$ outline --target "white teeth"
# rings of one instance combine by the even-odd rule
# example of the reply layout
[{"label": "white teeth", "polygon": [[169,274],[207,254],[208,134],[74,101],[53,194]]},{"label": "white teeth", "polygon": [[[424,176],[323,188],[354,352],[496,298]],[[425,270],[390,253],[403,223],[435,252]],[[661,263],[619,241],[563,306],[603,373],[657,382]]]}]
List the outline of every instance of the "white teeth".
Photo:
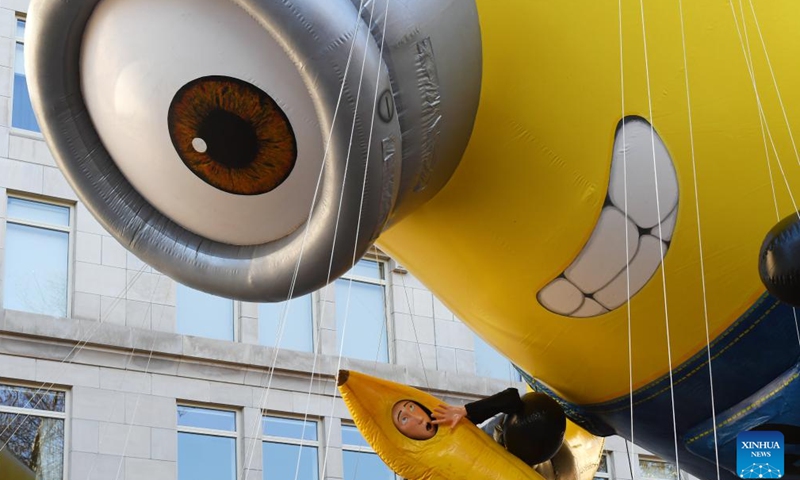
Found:
[{"label": "white teeth", "polygon": [[[659,220],[661,224],[660,234],[665,243],[670,241],[676,224],[679,192],[676,173],[667,149],[657,134],[644,119],[633,117],[625,119],[625,146],[621,126],[615,139],[609,184],[609,205],[605,206],[589,240],[577,257],[564,272],[537,293],[537,299],[541,305],[554,313],[566,316],[584,318],[603,314],[623,306],[629,299],[628,276],[630,280],[630,297],[635,294],[648,283],[662,262],[661,251],[665,254],[670,244],[659,242]],[[654,149],[658,180],[659,217],[656,202],[653,154]],[[625,215],[625,163],[627,163],[627,219]],[[627,221],[627,228],[627,274],[625,253]]]},{"label": "white teeth", "polygon": [[[624,212],[625,206],[625,167],[627,163],[627,187],[628,193],[627,214],[636,224],[647,230],[658,225],[659,218],[655,192],[658,191],[658,197],[662,223],[678,202],[678,183],[674,167],[666,147],[656,132],[651,132],[650,124],[643,119],[634,117],[625,120],[624,133],[627,149],[626,154],[623,158],[623,136],[622,127],[618,129],[613,153],[609,189],[609,196],[614,205]],[[653,158],[654,152],[658,176],[658,184],[656,189]]]},{"label": "white teeth", "polygon": [[595,301],[587,297],[583,305],[579,309],[572,313],[572,317],[582,318],[596,316],[605,313],[609,311],[601,305]]},{"label": "white teeth", "polygon": [[[645,235],[640,238],[639,250],[629,265],[631,296],[644,286],[658,268],[661,263],[659,240],[651,235]],[[594,294],[594,298],[600,303],[610,309],[615,309],[627,302],[627,279],[624,269],[610,284]],[[664,248],[666,253],[666,244]]]},{"label": "white teeth", "polygon": [[[661,237],[663,241],[667,242],[671,240],[674,230],[677,217],[677,207],[662,221],[661,228]],[[659,231],[658,224],[651,229],[650,234],[659,239]]]},{"label": "white teeth", "polygon": [[567,315],[581,307],[585,295],[579,289],[566,279],[562,278],[557,278],[541,290],[539,292],[537,296],[539,302],[547,309],[562,315]]},{"label": "white teeth", "polygon": [[629,250],[627,261],[631,259],[636,252],[638,241],[638,227],[631,221],[626,219],[623,213],[614,207],[606,207],[602,212],[593,234],[585,247],[576,259],[564,272],[566,278],[582,291],[590,293],[598,290],[611,281],[626,266],[625,249],[626,220],[628,224],[627,229]]}]

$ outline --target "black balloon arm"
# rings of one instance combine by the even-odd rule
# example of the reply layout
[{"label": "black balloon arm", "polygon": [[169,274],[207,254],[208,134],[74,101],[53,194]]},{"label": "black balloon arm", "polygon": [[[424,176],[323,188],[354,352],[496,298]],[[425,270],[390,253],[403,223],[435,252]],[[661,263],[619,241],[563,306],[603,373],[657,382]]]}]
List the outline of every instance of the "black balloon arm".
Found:
[{"label": "black balloon arm", "polygon": [[513,414],[521,411],[523,407],[523,403],[518,392],[515,388],[508,388],[508,389],[481,400],[466,404],[467,417],[473,424],[478,424],[494,416],[499,413]]}]

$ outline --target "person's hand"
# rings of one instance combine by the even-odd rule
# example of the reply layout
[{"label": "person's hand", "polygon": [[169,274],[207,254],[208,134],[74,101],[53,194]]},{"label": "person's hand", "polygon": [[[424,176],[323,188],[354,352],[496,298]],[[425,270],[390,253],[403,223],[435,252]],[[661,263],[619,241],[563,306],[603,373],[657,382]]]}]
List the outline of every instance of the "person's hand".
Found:
[{"label": "person's hand", "polygon": [[431,423],[437,425],[443,424],[448,425],[452,428],[455,427],[461,418],[465,418],[467,414],[465,407],[461,406],[453,406],[445,404],[441,404],[436,408],[434,410],[434,419]]}]

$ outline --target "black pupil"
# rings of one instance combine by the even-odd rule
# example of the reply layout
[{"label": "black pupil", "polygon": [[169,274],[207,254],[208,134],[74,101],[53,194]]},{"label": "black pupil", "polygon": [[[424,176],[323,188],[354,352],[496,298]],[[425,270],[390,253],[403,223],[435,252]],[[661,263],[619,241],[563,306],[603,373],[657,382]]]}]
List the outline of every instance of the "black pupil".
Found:
[{"label": "black pupil", "polygon": [[237,115],[228,111],[220,109],[214,109],[203,120],[198,130],[198,137],[205,142],[207,155],[213,160],[231,168],[244,168],[254,161],[258,152],[258,138],[252,125]]}]

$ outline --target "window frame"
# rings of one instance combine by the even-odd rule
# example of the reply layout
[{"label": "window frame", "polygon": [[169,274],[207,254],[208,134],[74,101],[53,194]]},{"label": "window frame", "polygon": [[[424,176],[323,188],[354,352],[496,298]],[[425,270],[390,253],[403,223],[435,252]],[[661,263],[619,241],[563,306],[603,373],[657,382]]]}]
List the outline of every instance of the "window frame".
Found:
[{"label": "window frame", "polygon": [[637,471],[639,478],[654,480],[680,480],[681,477],[680,472],[676,466],[675,477],[653,477],[645,476],[642,470],[641,466],[641,462],[645,461],[664,464],[667,465],[675,465],[657,456],[653,455],[638,454],[637,457]]},{"label": "window frame", "polygon": [[[601,455],[601,459],[605,456],[606,464],[606,472],[595,471],[594,476],[595,479],[600,478],[612,480],[614,477],[612,470],[612,451],[604,450]],[[599,463],[598,466],[599,469]]]},{"label": "window frame", "polygon": [[[0,413],[8,413],[16,415],[33,416],[47,418],[64,419],[63,455],[62,464],[63,465],[62,480],[69,479],[71,451],[71,415],[67,414],[71,412],[72,393],[69,388],[62,386],[51,384],[49,388],[44,391],[48,392],[53,391],[64,393],[64,412],[52,412],[48,411],[4,406],[0,405]],[[23,382],[13,381],[7,378],[0,377],[0,385],[14,387],[26,388],[38,391],[42,389],[42,385],[27,384]]]},{"label": "window frame", "polygon": [[[241,424],[243,417],[239,409],[232,407],[206,404],[190,401],[178,400],[175,407],[176,421],[176,449],[180,440],[180,433],[186,433],[216,437],[229,438],[234,438],[235,466],[235,480],[239,480],[239,473],[242,469],[244,460],[242,453],[243,443],[239,437],[239,432],[243,429]],[[225,412],[233,413],[235,430],[231,431],[220,430],[198,427],[182,426],[177,421],[177,414],[180,407],[214,410]],[[176,451],[175,466],[176,478],[179,464],[179,459]]]},{"label": "window frame", "polygon": [[[23,52],[25,45],[25,41],[24,37],[19,37],[16,30],[17,22],[21,21],[27,25],[27,14],[22,12],[16,12],[14,19],[14,32],[13,36],[14,44],[14,53],[10,70],[10,107],[7,114],[7,123],[10,133],[16,136],[37,140],[43,140],[44,137],[41,131],[41,126],[39,125],[40,131],[29,130],[13,126],[14,81],[14,63],[16,60],[16,47],[18,44],[23,46]],[[27,70],[25,74],[27,80]]]},{"label": "window frame", "polygon": [[[349,273],[355,266],[355,264],[345,273],[339,279],[346,280],[381,286],[383,290],[383,301],[384,327],[386,334],[387,359],[386,364],[395,364],[396,358],[396,354],[394,346],[394,333],[393,316],[390,312],[391,305],[390,300],[391,283],[390,280],[390,259],[387,255],[373,247],[356,262],[356,264],[362,260],[379,264],[381,279],[376,279],[353,274]],[[337,339],[336,344],[338,355],[339,342],[337,325]],[[335,287],[335,281],[330,284]],[[374,362],[374,360],[361,360],[368,361]],[[379,360],[378,363],[384,363]]]},{"label": "window frame", "polygon": [[[12,190],[7,190],[4,201],[6,210],[4,221],[5,220],[4,240],[7,239],[8,224],[12,224],[53,231],[67,233],[68,237],[67,250],[66,309],[65,318],[69,319],[73,318],[73,307],[75,264],[76,211],[76,203],[72,202],[29,193]],[[8,212],[8,204],[11,198],[32,202],[52,205],[69,209],[69,226],[66,227],[11,217]],[[3,266],[3,282],[8,281],[5,277],[5,266]],[[5,255],[9,254],[7,244],[4,248]],[[6,301],[2,301],[3,309]]]},{"label": "window frame", "polygon": [[[321,439],[322,435],[322,419],[310,415],[303,417],[299,415],[294,415],[281,412],[269,412],[266,410],[262,410],[261,415],[261,446],[263,452],[263,446],[264,442],[298,446],[299,448],[306,447],[315,447],[317,456],[317,480],[322,480],[326,478],[322,469],[324,465],[320,458],[322,450],[322,444]],[[305,424],[314,423],[316,426],[316,440],[295,439],[295,438],[267,435],[263,428],[265,417],[284,419],[305,422]],[[266,463],[262,456],[262,472],[265,471]]]}]

